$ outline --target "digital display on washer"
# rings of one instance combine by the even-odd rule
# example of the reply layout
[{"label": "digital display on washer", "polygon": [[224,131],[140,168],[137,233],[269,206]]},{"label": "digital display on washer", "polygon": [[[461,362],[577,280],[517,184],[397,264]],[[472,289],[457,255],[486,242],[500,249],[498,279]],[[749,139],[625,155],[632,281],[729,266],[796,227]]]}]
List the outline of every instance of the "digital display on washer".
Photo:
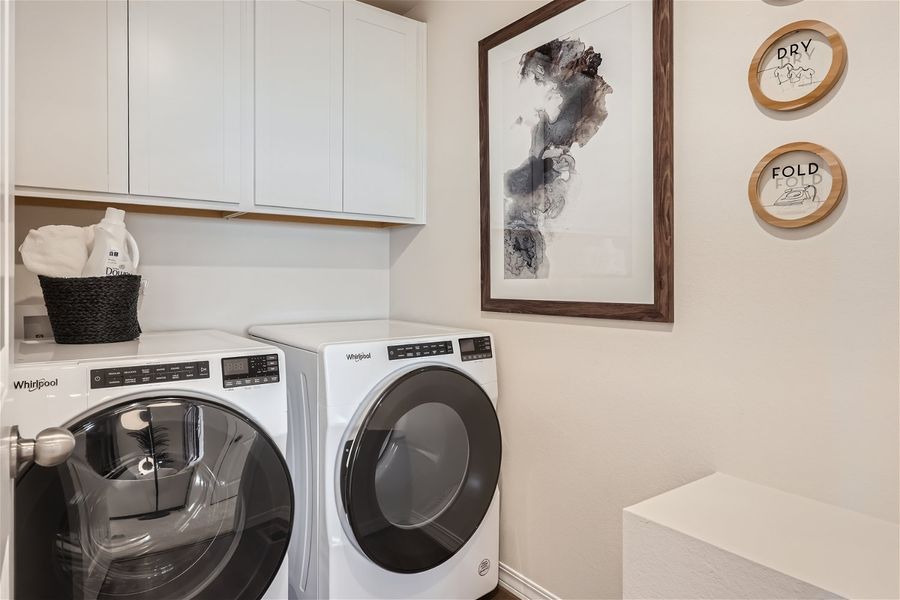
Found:
[{"label": "digital display on washer", "polygon": [[460,339],[459,344],[460,348],[460,352],[464,354],[469,353],[475,352],[475,346],[474,339],[468,338],[470,339]]},{"label": "digital display on washer", "polygon": [[226,377],[230,376],[245,375],[249,375],[249,361],[247,357],[224,359],[222,360],[223,367],[223,373]]},{"label": "digital display on washer", "polygon": [[222,371],[223,387],[228,388],[273,383],[277,383],[280,379],[279,359],[277,354],[270,354],[266,355],[256,355],[222,358]]}]

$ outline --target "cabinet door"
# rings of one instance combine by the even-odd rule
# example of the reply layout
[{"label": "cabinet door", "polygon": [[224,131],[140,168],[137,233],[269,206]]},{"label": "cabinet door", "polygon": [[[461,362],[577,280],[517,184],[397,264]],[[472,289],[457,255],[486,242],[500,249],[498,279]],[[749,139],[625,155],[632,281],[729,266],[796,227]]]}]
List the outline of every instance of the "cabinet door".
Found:
[{"label": "cabinet door", "polygon": [[340,1],[258,0],[255,8],[255,204],[265,206],[340,211],[342,206],[342,6]]},{"label": "cabinet door", "polygon": [[15,115],[17,132],[16,157],[16,185],[71,190],[127,193],[127,6],[124,0],[38,1],[16,2],[16,81]]},{"label": "cabinet door", "polygon": [[247,165],[242,164],[242,144],[251,145],[241,116],[245,98],[246,73],[242,73],[243,49],[247,35],[248,3],[234,0],[129,0],[129,86],[130,190],[132,194],[235,203],[239,202]]},{"label": "cabinet door", "polygon": [[413,218],[418,215],[421,184],[420,153],[420,36],[424,38],[424,27],[421,23],[356,2],[347,2],[345,6],[344,141],[344,212]]}]

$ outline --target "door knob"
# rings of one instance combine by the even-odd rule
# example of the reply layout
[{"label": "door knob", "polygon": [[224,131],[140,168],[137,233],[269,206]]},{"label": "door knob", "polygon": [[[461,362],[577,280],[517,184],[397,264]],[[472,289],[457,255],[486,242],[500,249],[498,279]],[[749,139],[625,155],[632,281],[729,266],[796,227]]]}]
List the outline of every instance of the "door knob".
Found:
[{"label": "door knob", "polygon": [[75,438],[69,430],[63,428],[53,427],[42,430],[34,439],[24,439],[19,435],[18,428],[14,426],[11,431],[10,448],[10,476],[14,478],[29,465],[33,462],[41,466],[48,467],[56,466],[64,462],[70,457],[75,445]]}]

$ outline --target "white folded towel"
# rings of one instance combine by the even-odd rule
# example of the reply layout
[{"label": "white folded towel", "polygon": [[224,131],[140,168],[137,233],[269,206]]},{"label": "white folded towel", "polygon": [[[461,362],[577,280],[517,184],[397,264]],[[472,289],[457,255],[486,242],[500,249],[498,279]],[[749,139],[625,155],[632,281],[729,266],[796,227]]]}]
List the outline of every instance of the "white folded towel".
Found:
[{"label": "white folded towel", "polygon": [[80,277],[88,257],[88,246],[93,240],[92,231],[88,228],[63,225],[48,225],[35,230],[30,230],[25,240],[19,248],[25,267],[34,274],[54,277]]}]

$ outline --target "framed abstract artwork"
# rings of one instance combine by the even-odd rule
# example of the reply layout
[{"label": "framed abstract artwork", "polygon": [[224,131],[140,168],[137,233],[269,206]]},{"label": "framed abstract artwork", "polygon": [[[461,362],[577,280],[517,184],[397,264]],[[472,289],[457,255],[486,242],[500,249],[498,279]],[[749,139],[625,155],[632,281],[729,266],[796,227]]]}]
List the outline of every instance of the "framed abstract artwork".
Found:
[{"label": "framed abstract artwork", "polygon": [[481,253],[482,310],[504,312],[665,322],[673,322],[673,235],[672,0],[555,0],[479,42]]},{"label": "framed abstract artwork", "polygon": [[781,146],[771,151],[758,163],[751,176],[748,192],[751,205],[754,211],[763,221],[775,226],[785,228],[798,228],[820,221],[833,211],[843,198],[847,178],[843,165],[835,154],[823,146],[807,142],[796,142]]},{"label": "framed abstract artwork", "polygon": [[759,48],[752,59],[748,72],[748,84],[756,102],[770,110],[787,111],[808,107],[821,99],[838,83],[847,63],[847,51],[845,42],[839,32],[823,21],[805,20],[789,24],[774,32]]}]

